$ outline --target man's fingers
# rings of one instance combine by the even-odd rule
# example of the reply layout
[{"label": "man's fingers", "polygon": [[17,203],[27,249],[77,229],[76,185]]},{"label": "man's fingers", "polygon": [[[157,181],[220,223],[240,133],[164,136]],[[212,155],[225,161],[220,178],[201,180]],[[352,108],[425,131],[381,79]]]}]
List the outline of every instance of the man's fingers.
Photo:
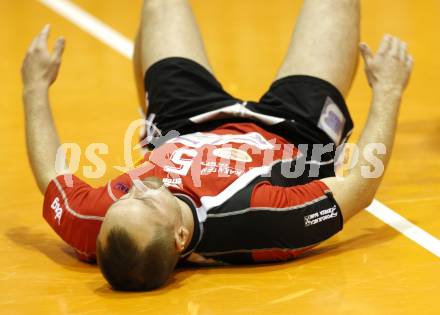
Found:
[{"label": "man's fingers", "polygon": [[406,62],[407,66],[411,69],[413,68],[414,60],[412,56],[411,55],[407,55],[406,58]]},{"label": "man's fingers", "polygon": [[28,51],[29,52],[33,51],[35,48],[37,44],[37,42],[38,36],[33,39]]},{"label": "man's fingers", "polygon": [[50,32],[50,25],[48,24],[46,25],[45,25],[43,29],[40,33],[37,38],[37,46],[39,46],[41,48],[46,48],[47,50],[47,45],[48,39]]},{"label": "man's fingers", "polygon": [[62,55],[64,51],[65,45],[65,40],[63,37],[59,37],[56,42],[55,44],[54,51],[54,55],[55,59],[60,60]]},{"label": "man's fingers", "polygon": [[387,34],[387,36],[386,34],[382,40],[382,41],[378,50],[378,54],[382,55],[384,54],[390,49],[392,41],[392,36]]},{"label": "man's fingers", "polygon": [[406,60],[407,52],[407,48],[408,46],[406,42],[402,42],[400,43],[400,47],[399,56],[400,60],[404,61]]},{"label": "man's fingers", "polygon": [[400,46],[401,42],[398,38],[393,36],[391,41],[390,52],[391,56],[395,57],[399,57],[400,50]]},{"label": "man's fingers", "polygon": [[360,43],[359,47],[360,47],[361,54],[365,62],[366,66],[368,66],[373,58],[374,57],[372,52],[368,45],[365,43]]}]

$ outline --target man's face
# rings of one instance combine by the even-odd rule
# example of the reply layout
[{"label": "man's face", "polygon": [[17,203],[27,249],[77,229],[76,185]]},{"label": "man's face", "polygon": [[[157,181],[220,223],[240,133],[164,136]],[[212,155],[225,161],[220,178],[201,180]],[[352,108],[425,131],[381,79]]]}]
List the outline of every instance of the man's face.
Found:
[{"label": "man's face", "polygon": [[139,211],[143,211],[152,215],[154,221],[166,225],[170,224],[174,225],[181,215],[175,198],[163,184],[162,180],[154,177],[150,177],[141,181],[136,179],[128,193],[120,198],[118,208],[123,208],[124,203],[131,202],[131,203],[136,202],[139,204]]},{"label": "man's face", "polygon": [[151,177],[141,181],[136,179],[133,185],[129,192],[123,196],[110,207],[106,215],[99,235],[100,241],[104,241],[109,230],[116,225],[126,228],[137,242],[140,247],[147,245],[155,236],[153,233],[153,227],[164,229],[172,233],[176,227],[182,224],[182,216],[176,199],[164,185],[160,179]]}]

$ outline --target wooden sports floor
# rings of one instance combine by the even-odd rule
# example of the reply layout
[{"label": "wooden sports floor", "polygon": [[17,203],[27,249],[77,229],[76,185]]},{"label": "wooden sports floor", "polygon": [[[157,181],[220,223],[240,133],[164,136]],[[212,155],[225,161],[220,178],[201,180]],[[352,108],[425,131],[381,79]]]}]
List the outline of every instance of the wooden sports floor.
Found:
[{"label": "wooden sports floor", "polygon": [[[71,251],[52,231],[42,218],[42,198],[32,177],[25,151],[20,69],[22,58],[33,36],[47,23],[52,23],[52,39],[63,34],[68,40],[60,76],[51,93],[54,116],[63,142],[77,142],[84,151],[88,144],[101,142],[109,145],[109,153],[103,157],[108,166],[104,179],[92,181],[94,185],[105,183],[107,179],[119,173],[112,165],[123,165],[123,135],[129,123],[139,117],[135,87],[130,60],[36,0],[0,0],[0,107],[0,169],[0,314],[321,314],[440,314],[440,257],[420,245],[366,211],[357,216],[342,232],[304,257],[290,263],[258,266],[178,270],[170,284],[160,290],[144,293],[123,293],[111,291],[95,266],[79,262]],[[376,198],[400,215],[430,234],[438,254],[440,233],[440,2],[436,0],[363,0],[362,39],[375,47],[385,32],[399,36],[408,42],[415,59],[415,69],[402,107],[395,150],[385,179]],[[284,56],[301,2],[297,0],[193,0],[192,4],[206,43],[209,56],[217,76],[228,91],[244,99],[256,99],[268,88]],[[140,0],[74,0],[75,4],[129,39],[134,36],[141,4]],[[370,94],[361,63],[348,101],[357,128],[351,140],[355,140],[366,117]],[[89,165],[84,158],[80,165]]]}]

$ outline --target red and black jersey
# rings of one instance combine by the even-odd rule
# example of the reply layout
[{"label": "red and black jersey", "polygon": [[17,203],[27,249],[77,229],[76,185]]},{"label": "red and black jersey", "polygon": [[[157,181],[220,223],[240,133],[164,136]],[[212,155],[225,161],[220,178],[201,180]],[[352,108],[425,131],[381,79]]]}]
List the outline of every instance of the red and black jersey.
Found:
[{"label": "red and black jersey", "polygon": [[173,194],[188,204],[193,212],[195,223],[193,238],[183,257],[193,252],[207,259],[229,263],[245,263],[289,259],[335,234],[342,228],[342,215],[330,191],[323,182],[316,180],[305,183],[292,175],[293,162],[301,155],[297,148],[281,137],[271,133],[252,123],[224,124],[212,131],[183,135],[170,140],[146,155],[144,163],[135,169],[112,180],[105,187],[93,188],[73,175],[59,176],[50,183],[46,192],[43,212],[46,220],[61,237],[74,248],[82,259],[94,259],[96,239],[104,216],[108,208],[130,189],[133,179],[141,179],[153,176],[161,178]]}]

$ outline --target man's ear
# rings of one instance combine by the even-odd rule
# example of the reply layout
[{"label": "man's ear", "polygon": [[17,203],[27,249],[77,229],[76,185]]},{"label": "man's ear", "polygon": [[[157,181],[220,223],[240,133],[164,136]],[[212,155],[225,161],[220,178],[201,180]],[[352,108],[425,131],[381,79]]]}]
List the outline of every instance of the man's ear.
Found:
[{"label": "man's ear", "polygon": [[189,232],[186,228],[182,226],[177,229],[175,233],[175,242],[176,248],[179,253],[182,253],[184,250],[186,245],[189,238],[190,233]]}]

